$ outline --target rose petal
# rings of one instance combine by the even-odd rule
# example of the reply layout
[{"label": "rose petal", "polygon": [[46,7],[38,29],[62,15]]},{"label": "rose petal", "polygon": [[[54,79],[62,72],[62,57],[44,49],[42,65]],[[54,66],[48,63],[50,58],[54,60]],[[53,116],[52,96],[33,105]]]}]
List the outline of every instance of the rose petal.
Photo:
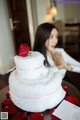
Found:
[{"label": "rose petal", "polygon": [[66,100],[76,105],[80,104],[79,103],[79,101],[77,97],[75,96],[68,96],[70,95],[66,96],[65,100]]},{"label": "rose petal", "polygon": [[62,88],[67,92],[68,91],[68,87],[66,85],[62,85]]},{"label": "rose petal", "polygon": [[6,97],[9,98],[10,98],[10,95],[9,90],[6,94]]},{"label": "rose petal", "polygon": [[44,115],[41,113],[34,113],[30,115],[30,120],[44,120]]},{"label": "rose petal", "polygon": [[27,112],[20,111],[22,112],[19,112],[15,115],[14,120],[23,120],[23,119],[27,118]]},{"label": "rose petal", "polygon": [[2,111],[3,112],[8,112],[8,115],[12,115],[16,114],[17,110],[15,106],[13,105],[8,105],[10,106],[6,106]]},{"label": "rose petal", "polygon": [[11,100],[9,99],[4,100],[1,104],[2,108],[3,108],[9,105],[13,104]]}]

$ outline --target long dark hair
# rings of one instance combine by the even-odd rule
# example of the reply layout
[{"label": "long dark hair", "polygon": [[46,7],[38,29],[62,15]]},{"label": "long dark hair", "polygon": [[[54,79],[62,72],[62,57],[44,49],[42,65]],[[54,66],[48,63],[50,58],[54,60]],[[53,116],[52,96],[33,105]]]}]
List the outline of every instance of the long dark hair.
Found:
[{"label": "long dark hair", "polygon": [[44,24],[40,24],[37,29],[35,36],[34,49],[32,50],[37,51],[43,54],[45,58],[45,64],[47,64],[47,66],[50,66],[47,59],[46,50],[45,43],[47,39],[49,39],[52,29],[54,29],[54,28],[58,30],[53,24],[49,23],[42,23]]}]

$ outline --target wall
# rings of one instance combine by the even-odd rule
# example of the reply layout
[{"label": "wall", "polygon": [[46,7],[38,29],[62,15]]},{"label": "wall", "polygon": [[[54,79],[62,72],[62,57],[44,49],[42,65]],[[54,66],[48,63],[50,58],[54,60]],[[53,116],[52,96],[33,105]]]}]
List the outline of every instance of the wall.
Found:
[{"label": "wall", "polygon": [[80,4],[74,4],[70,5],[72,4],[70,4],[64,5],[65,9],[64,8],[65,16],[65,22],[68,18],[72,18],[75,22],[75,18],[77,18],[77,21],[80,22],[80,17],[79,13],[80,9]]},{"label": "wall", "polygon": [[6,0],[0,0],[0,74],[4,74],[15,65],[14,64],[13,58],[15,54],[14,49],[13,43],[12,36],[9,23],[8,9],[7,8]]},{"label": "wall", "polygon": [[50,5],[50,1],[48,0],[26,0],[27,6],[28,15],[29,27],[30,32],[31,42],[32,49],[33,49],[34,43],[34,39],[36,30],[38,25],[46,21],[44,21],[44,20],[47,13],[47,9]]},{"label": "wall", "polygon": [[50,0],[36,0],[37,11],[37,15],[38,25],[44,22],[44,19],[47,13],[47,10],[49,6],[50,8],[49,4],[50,6],[49,1]]},{"label": "wall", "polygon": [[55,17],[56,21],[58,19],[60,19],[64,21],[65,21],[65,16],[64,9],[64,5],[62,4],[58,4],[57,7],[57,15]]},{"label": "wall", "polygon": [[68,19],[71,19],[75,21],[75,18],[77,18],[77,21],[80,22],[80,16],[78,12],[79,10],[80,12],[80,4],[58,4],[57,7],[58,13],[56,17],[54,18],[58,19],[62,19],[65,23]]},{"label": "wall", "polygon": [[35,29],[33,25],[33,18],[31,6],[31,0],[26,0],[27,9],[28,13],[28,17],[29,29],[30,35],[31,45],[31,49],[33,49],[34,42],[34,38],[35,30],[33,29]]},{"label": "wall", "polygon": [[[65,23],[66,19],[70,18],[74,19],[77,18],[77,21],[80,21],[80,16],[78,12],[79,10],[80,12],[80,4],[57,4],[57,10],[58,12],[56,16],[55,15],[55,19],[62,19]],[[36,7],[37,13],[36,12],[37,16],[38,25],[44,22],[44,19],[47,14],[47,10],[49,6],[50,8],[50,0],[35,0],[36,4],[37,9]]]}]

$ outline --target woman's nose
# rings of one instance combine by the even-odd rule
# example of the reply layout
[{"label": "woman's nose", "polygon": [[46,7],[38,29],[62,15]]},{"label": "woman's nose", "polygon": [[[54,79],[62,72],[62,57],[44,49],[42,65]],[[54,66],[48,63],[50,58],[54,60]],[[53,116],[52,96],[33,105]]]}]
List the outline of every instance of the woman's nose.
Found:
[{"label": "woman's nose", "polygon": [[51,41],[56,42],[57,42],[57,39],[55,38]]}]

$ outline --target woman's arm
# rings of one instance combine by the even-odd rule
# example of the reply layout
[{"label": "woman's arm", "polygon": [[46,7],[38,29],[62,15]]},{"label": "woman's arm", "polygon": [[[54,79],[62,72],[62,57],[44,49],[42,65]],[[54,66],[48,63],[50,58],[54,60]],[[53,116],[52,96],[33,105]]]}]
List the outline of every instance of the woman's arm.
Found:
[{"label": "woman's arm", "polygon": [[56,65],[58,68],[59,69],[65,69],[71,71],[80,73],[80,63],[74,59],[70,56],[62,49],[60,52],[55,52],[53,55],[53,60],[54,60]]},{"label": "woman's arm", "polygon": [[66,64],[65,68],[67,68],[67,70],[75,72],[80,73],[80,62],[79,62],[73,58],[63,50],[62,49],[62,54],[64,59],[65,59]]}]

